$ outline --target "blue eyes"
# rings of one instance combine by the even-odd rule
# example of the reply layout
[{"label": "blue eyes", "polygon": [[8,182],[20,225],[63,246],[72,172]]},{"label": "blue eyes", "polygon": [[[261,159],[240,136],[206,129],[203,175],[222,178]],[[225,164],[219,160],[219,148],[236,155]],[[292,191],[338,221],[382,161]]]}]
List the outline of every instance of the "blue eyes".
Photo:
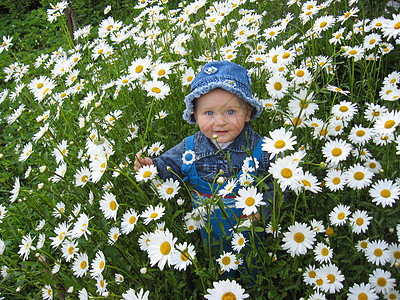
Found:
[{"label": "blue eyes", "polygon": [[[226,113],[226,114],[231,115],[232,115],[236,112],[233,110],[228,110]],[[215,114],[211,111],[207,111],[206,114],[207,116],[211,116]]]}]

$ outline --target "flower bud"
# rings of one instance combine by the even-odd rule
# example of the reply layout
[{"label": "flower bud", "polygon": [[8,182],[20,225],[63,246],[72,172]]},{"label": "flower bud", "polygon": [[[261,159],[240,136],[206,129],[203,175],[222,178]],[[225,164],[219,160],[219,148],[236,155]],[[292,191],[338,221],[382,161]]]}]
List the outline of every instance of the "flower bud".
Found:
[{"label": "flower bud", "polygon": [[39,190],[43,188],[44,187],[44,183],[40,183],[39,182],[38,187]]},{"label": "flower bud", "polygon": [[400,265],[400,262],[398,261],[396,261],[394,265],[397,269]]},{"label": "flower bud", "polygon": [[0,153],[0,159],[4,158],[4,154],[2,153]]},{"label": "flower bud", "polygon": [[147,273],[147,269],[148,268],[144,267],[140,269],[140,273],[142,274],[146,274]]},{"label": "flower bud", "polygon": [[219,139],[218,138],[218,135],[213,135],[212,139],[213,138],[215,140]]},{"label": "flower bud", "polygon": [[39,167],[39,169],[40,173],[44,173],[46,171],[47,167],[47,166],[44,165],[44,166]]},{"label": "flower bud", "polygon": [[71,293],[69,294],[73,293],[74,289],[74,287],[72,286],[68,288],[70,289],[67,290],[67,293]]},{"label": "flower bud", "polygon": [[303,269],[302,268],[298,268],[298,272],[302,273],[303,271]]},{"label": "flower bud", "polygon": [[322,162],[318,165],[322,168],[324,168],[328,165],[324,162]]},{"label": "flower bud", "polygon": [[224,184],[225,180],[225,178],[221,176],[217,178],[217,184],[222,185]]},{"label": "flower bud", "polygon": [[181,198],[177,199],[177,203],[180,207],[181,206],[184,204],[185,200]]},{"label": "flower bud", "polygon": [[392,233],[394,233],[395,229],[393,228],[389,228],[389,232]]}]

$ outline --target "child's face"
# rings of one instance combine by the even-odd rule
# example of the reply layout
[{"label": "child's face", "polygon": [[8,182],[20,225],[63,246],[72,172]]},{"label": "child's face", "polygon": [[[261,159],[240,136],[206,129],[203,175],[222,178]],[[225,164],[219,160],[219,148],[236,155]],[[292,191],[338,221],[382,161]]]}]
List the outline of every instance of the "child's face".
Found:
[{"label": "child's face", "polygon": [[232,141],[240,134],[243,129],[245,122],[250,121],[252,111],[252,107],[245,102],[235,94],[226,91],[222,89],[215,89],[203,95],[196,99],[194,116],[196,121],[204,135],[212,140],[214,135],[218,136],[217,141],[219,143],[224,143]]}]

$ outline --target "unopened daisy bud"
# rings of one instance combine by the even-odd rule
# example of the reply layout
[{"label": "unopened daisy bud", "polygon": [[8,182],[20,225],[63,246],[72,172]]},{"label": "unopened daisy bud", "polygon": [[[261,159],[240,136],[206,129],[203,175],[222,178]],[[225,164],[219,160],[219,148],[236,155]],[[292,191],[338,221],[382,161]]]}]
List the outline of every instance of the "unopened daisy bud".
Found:
[{"label": "unopened daisy bud", "polygon": [[44,187],[44,183],[40,183],[39,182],[38,187],[39,190],[43,188]]},{"label": "unopened daisy bud", "polygon": [[44,165],[44,166],[39,167],[39,169],[40,173],[44,173],[46,171],[47,167],[47,166]]},{"label": "unopened daisy bud", "polygon": [[23,199],[19,198],[18,201],[19,203],[23,202]]},{"label": "unopened daisy bud", "polygon": [[147,273],[147,269],[148,268],[144,267],[140,269],[140,273],[142,274],[146,274]]},{"label": "unopened daisy bud", "polygon": [[219,175],[223,175],[224,173],[224,172],[221,168],[218,173]]},{"label": "unopened daisy bud", "polygon": [[17,231],[18,231],[18,233],[22,234],[23,232],[23,230],[19,228]]},{"label": "unopened daisy bud", "polygon": [[4,154],[2,153],[0,153],[0,159],[4,158]]},{"label": "unopened daisy bud", "polygon": [[396,230],[393,228],[389,228],[389,232],[392,233]]},{"label": "unopened daisy bud", "polygon": [[217,183],[217,184],[222,185],[223,185],[225,181],[224,177],[220,176],[219,178],[218,176]]},{"label": "unopened daisy bud", "polygon": [[21,287],[17,287],[15,291],[18,292],[22,291],[21,290]]},{"label": "unopened daisy bud", "polygon": [[212,139],[213,138],[215,140],[219,139],[218,138],[218,135],[213,135]]},{"label": "unopened daisy bud", "polygon": [[302,268],[298,268],[298,272],[301,273],[303,272],[303,269]]},{"label": "unopened daisy bud", "polygon": [[109,295],[109,291],[105,292],[101,295],[104,297],[108,297]]},{"label": "unopened daisy bud", "polygon": [[325,233],[327,234],[325,235],[332,236],[334,233],[334,229],[328,226]]},{"label": "unopened daisy bud", "polygon": [[169,166],[166,167],[167,171],[171,171],[172,168]]},{"label": "unopened daisy bud", "polygon": [[74,144],[74,141],[70,141],[69,144],[72,145]]},{"label": "unopened daisy bud", "polygon": [[79,123],[79,127],[82,128],[85,126],[85,118],[83,117],[79,117],[78,121]]},{"label": "unopened daisy bud", "polygon": [[74,289],[74,288],[72,285],[67,291],[67,293],[71,293],[69,294],[73,293]]},{"label": "unopened daisy bud", "polygon": [[38,251],[35,255],[36,259],[37,258],[41,255],[40,254]]},{"label": "unopened daisy bud", "polygon": [[181,198],[177,199],[177,203],[180,207],[181,206],[184,204],[185,200]]},{"label": "unopened daisy bud", "polygon": [[100,107],[101,103],[100,101],[98,102],[96,102],[95,105],[96,108]]},{"label": "unopened daisy bud", "polygon": [[341,52],[346,52],[348,48],[347,46],[342,46],[340,49]]},{"label": "unopened daisy bud", "polygon": [[385,170],[381,169],[378,171],[382,174],[385,172],[383,171]]},{"label": "unopened daisy bud", "polygon": [[328,165],[324,162],[322,162],[318,165],[322,168],[324,168]]},{"label": "unopened daisy bud", "polygon": [[400,264],[399,260],[398,262],[397,260],[394,265],[396,268],[399,268]]}]

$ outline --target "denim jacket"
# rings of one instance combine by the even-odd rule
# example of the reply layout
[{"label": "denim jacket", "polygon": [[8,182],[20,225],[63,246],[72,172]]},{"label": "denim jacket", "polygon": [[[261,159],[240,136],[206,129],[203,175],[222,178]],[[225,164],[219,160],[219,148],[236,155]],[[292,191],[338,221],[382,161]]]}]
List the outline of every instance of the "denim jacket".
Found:
[{"label": "denim jacket", "polygon": [[[249,155],[243,150],[243,146],[249,151],[257,146],[262,137],[252,129],[247,122],[242,131],[236,139],[226,148],[222,151],[215,146],[200,130],[194,135],[194,149],[196,160],[196,164],[198,175],[205,181],[211,183],[221,169],[223,172],[223,176],[227,179],[238,173],[241,169],[244,161]],[[154,163],[158,170],[160,178],[165,179],[169,178],[178,179],[174,172],[183,180],[183,176],[181,169],[183,163],[182,156],[185,151],[185,138],[182,142],[172,148],[153,160]],[[256,176],[267,172],[270,164],[270,155],[265,151],[261,156],[259,161],[259,165]],[[229,164],[226,154],[231,158]],[[167,171],[167,167],[171,167],[171,171]],[[266,182],[270,185],[272,183]]]}]

